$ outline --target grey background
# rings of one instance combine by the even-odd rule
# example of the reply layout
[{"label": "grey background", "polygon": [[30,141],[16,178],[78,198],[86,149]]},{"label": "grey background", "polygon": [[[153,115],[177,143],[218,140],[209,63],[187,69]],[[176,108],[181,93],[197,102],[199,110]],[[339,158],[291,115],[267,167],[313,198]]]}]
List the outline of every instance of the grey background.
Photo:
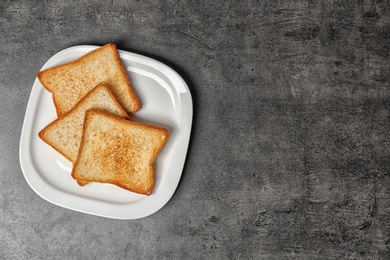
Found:
[{"label": "grey background", "polygon": [[[97,1],[25,1],[0,1],[1,46],[0,63],[0,117],[1,121],[0,148],[0,259],[389,259],[390,223],[390,176],[390,116],[390,5],[388,0],[366,1],[284,1]],[[23,120],[32,85],[40,68],[52,55],[65,48],[82,44],[102,45],[109,42],[117,43],[118,48],[152,57],[171,66],[187,81],[193,96],[195,112],[190,146],[184,171],[178,189],[168,204],[156,213],[143,219],[126,221],[108,219],[75,212],[51,204],[37,196],[24,179],[19,163],[18,147]]]}]

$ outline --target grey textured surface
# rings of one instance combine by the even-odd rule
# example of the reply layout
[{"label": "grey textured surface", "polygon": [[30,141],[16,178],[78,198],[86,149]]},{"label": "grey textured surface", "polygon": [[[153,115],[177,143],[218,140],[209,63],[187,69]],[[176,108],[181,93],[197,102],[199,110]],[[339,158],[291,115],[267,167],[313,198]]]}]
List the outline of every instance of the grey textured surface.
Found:
[{"label": "grey textured surface", "polygon": [[[390,175],[390,7],[389,1],[212,1],[86,1],[82,4],[68,1],[25,1],[0,1],[1,48],[0,59],[0,115],[1,123],[0,146],[0,259],[390,259]],[[35,194],[25,181],[19,165],[18,148],[21,128],[31,88],[38,70],[53,54],[67,47],[83,44],[103,44],[115,42],[119,48],[155,58],[174,68],[188,83],[193,95],[195,112],[190,146],[185,168],[179,187],[170,202],[155,214],[143,219],[127,221],[113,220],[75,212],[50,204]]]}]

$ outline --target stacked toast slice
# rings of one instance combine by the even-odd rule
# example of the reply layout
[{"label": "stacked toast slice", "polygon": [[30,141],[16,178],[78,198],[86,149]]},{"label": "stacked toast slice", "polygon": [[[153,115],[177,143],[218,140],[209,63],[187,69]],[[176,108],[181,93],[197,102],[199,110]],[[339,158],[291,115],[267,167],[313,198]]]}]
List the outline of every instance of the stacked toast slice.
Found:
[{"label": "stacked toast slice", "polygon": [[121,118],[102,111],[93,109],[86,112],[84,131],[78,156],[73,168],[72,175],[76,180],[87,182],[101,182],[114,184],[128,190],[139,193],[150,195],[153,189],[154,179],[152,164],[167,140],[169,133],[167,130],[153,126],[142,124]]},{"label": "stacked toast slice", "polygon": [[72,62],[57,66],[40,72],[38,78],[44,87],[52,93],[53,101],[58,117],[38,133],[40,138],[73,163],[72,176],[81,187],[90,182],[110,183],[130,191],[147,195],[151,195],[154,187],[154,174],[152,164],[164,146],[169,136],[169,131],[163,128],[131,121],[130,116],[142,107],[131,86],[130,82],[121,62],[115,44],[108,44],[95,50]]},{"label": "stacked toast slice", "polygon": [[54,103],[58,116],[60,116],[68,111],[75,106],[78,101],[97,85],[101,83],[108,84],[115,97],[127,113],[134,113],[141,109],[141,105],[131,86],[130,82],[122,64],[117,50],[115,44],[108,44],[88,53],[77,60],[42,71],[38,73],[38,78],[43,86],[52,93]]}]

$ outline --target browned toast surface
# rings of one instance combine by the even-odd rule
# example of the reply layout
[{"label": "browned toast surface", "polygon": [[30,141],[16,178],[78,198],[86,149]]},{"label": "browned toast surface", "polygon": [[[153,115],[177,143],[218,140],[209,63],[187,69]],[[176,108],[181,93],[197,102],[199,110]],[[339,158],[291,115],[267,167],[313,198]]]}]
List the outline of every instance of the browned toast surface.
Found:
[{"label": "browned toast surface", "polygon": [[87,111],[85,118],[83,135],[78,156],[73,168],[72,173],[73,178],[81,181],[110,183],[131,191],[142,194],[151,195],[154,184],[154,175],[152,165],[158,155],[168,139],[169,133],[166,129],[130,121],[98,110],[93,109]]}]

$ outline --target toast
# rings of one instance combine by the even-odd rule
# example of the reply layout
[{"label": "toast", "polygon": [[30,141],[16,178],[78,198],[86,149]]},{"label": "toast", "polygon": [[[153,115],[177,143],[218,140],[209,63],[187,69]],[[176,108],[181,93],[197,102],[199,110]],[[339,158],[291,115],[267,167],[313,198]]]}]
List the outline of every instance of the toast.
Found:
[{"label": "toast", "polygon": [[63,115],[76,105],[76,104],[83,96],[100,83],[104,83],[109,85],[115,97],[127,113],[134,113],[141,109],[141,105],[137,97],[132,88],[117,51],[116,45],[111,43],[103,46],[95,50],[88,53],[76,60],[68,63],[44,70],[38,73],[38,78],[42,85],[51,93],[58,117]]},{"label": "toast", "polygon": [[78,156],[72,171],[72,177],[79,181],[92,182],[111,183],[130,191],[142,194],[148,195],[152,194],[154,183],[153,163],[156,158],[165,144],[169,136],[168,130],[153,126],[130,121],[95,109],[87,110],[85,118],[83,134]]},{"label": "toast", "polygon": [[113,114],[126,118],[129,116],[127,114],[123,109],[113,95],[107,85],[104,84],[100,84],[86,94],[72,109],[52,122],[39,132],[39,137],[45,142],[51,146],[70,161],[75,163],[78,153],[82,135],[84,119],[86,111],[92,108],[101,109]]}]

